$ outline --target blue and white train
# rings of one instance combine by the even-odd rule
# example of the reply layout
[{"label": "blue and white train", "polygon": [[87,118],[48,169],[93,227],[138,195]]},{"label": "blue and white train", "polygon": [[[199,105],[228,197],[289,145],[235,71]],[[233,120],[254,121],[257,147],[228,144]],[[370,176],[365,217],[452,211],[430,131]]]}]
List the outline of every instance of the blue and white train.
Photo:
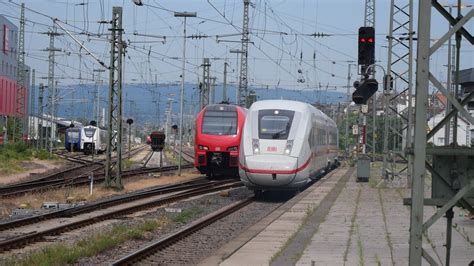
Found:
[{"label": "blue and white train", "polygon": [[93,152],[97,153],[106,151],[107,145],[107,130],[105,130],[95,126],[90,125],[82,127],[81,136],[81,148],[85,154],[90,154]]},{"label": "blue and white train", "polygon": [[67,128],[65,132],[65,149],[70,152],[73,151],[80,151],[82,150],[81,141],[81,134],[82,128],[80,127],[76,127],[72,128]]},{"label": "blue and white train", "polygon": [[338,150],[338,131],[336,123],[318,109],[306,103],[286,100],[267,100],[256,102],[249,108],[243,130],[239,160],[239,172],[240,178],[247,187],[257,193],[267,190],[290,191],[298,190],[311,181],[338,164],[337,154]]}]

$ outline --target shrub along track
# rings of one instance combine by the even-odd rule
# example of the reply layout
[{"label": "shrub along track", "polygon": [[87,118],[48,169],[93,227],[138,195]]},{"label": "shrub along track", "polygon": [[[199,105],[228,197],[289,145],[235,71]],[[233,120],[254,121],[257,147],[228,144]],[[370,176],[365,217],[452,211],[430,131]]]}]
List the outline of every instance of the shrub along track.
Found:
[{"label": "shrub along track", "polygon": [[[83,213],[106,208],[113,206],[117,207],[110,210],[100,211],[91,217],[87,217],[69,222],[61,220],[56,226],[48,227],[10,238],[0,241],[0,251],[5,251],[21,247],[34,242],[41,241],[44,237],[58,234],[103,221],[159,206],[214,192],[242,186],[241,181],[229,180],[206,182],[201,181],[194,184],[188,183],[171,185],[124,195],[110,199],[97,202],[93,204],[77,207],[51,213],[45,216],[34,218],[29,221],[24,220],[25,224],[33,223],[48,219],[76,216]],[[165,193],[171,193],[171,195],[165,196],[137,204],[124,204],[150,197],[164,194]],[[16,226],[22,225],[20,220],[15,227],[16,233],[26,231]],[[12,224],[4,225],[3,229],[11,228]],[[121,203],[124,206],[120,207]]]}]

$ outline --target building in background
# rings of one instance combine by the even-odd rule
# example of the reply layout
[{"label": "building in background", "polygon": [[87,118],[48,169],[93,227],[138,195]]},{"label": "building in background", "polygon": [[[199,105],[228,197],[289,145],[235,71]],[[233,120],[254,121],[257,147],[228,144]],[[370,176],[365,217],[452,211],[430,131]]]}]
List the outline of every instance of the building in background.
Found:
[{"label": "building in background", "polygon": [[[465,97],[474,90],[474,68],[468,68],[470,69],[461,70],[459,74],[459,83],[461,86],[461,90],[462,94]],[[474,117],[474,99],[468,103],[467,108],[469,113]],[[470,129],[471,133],[471,143],[474,144],[474,125],[471,125]]]},{"label": "building in background", "polygon": [[[0,140],[0,145],[4,142],[6,135],[8,123],[8,118],[18,117],[16,105],[17,90],[18,56],[18,27],[15,25],[4,16],[0,14],[0,60],[1,64],[0,71]],[[23,114],[27,115],[29,79],[30,74],[29,67],[25,67],[25,80],[24,84],[19,84],[25,89],[24,98],[24,107]]]}]

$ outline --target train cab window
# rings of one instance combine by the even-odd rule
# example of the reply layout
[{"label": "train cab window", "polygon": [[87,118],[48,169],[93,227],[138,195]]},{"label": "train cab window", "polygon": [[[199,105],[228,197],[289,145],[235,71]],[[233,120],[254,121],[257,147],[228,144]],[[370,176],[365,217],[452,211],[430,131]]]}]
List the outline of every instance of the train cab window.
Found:
[{"label": "train cab window", "polygon": [[204,113],[202,127],[202,134],[219,135],[233,135],[237,134],[237,111],[219,111],[209,110]]},{"label": "train cab window", "polygon": [[96,129],[94,128],[84,128],[84,132],[85,136],[90,138],[91,136],[92,138],[95,133]]},{"label": "train cab window", "polygon": [[260,110],[258,117],[259,139],[278,139],[283,140],[288,138],[289,132],[291,128],[294,115],[295,111],[283,110]]},{"label": "train cab window", "polygon": [[77,130],[69,130],[68,133],[68,137],[70,141],[77,141],[79,138],[79,131]]}]

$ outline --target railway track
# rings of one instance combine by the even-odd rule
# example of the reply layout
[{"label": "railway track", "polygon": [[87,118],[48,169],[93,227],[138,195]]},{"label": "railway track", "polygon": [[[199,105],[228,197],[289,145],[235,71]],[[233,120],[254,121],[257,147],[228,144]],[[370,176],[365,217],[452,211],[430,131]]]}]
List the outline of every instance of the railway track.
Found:
[{"label": "railway track", "polygon": [[155,264],[156,262],[146,260],[151,257],[152,258],[154,253],[158,252],[188,236],[213,223],[239,210],[255,200],[252,198],[247,198],[216,211],[197,220],[170,235],[164,237],[150,244],[145,247],[134,252],[112,263],[112,265],[130,265],[138,263]]},{"label": "railway track", "polygon": [[[190,150],[183,149],[182,152],[182,158],[186,161],[190,163],[194,163],[194,155],[193,151],[188,151]],[[178,157],[179,155],[179,149],[172,148],[174,152],[175,152]]]},{"label": "railway track", "polygon": [[[103,169],[105,160],[103,159],[95,162],[83,161],[83,164],[59,171],[37,178],[19,183],[8,184],[0,187],[0,197],[2,198],[15,196],[31,192],[43,191],[48,189],[71,185],[79,185],[89,183],[89,175],[93,174],[95,178],[98,177],[95,182],[102,181],[104,176]],[[146,146],[141,147],[137,148],[133,151],[136,154],[146,148]],[[129,171],[125,171],[125,176],[133,175],[136,170],[131,170]],[[150,168],[149,171],[156,171],[156,168]],[[139,170],[135,175],[141,174]],[[72,157],[75,161],[77,158]],[[173,169],[169,169],[166,171],[170,171]],[[147,173],[145,169],[144,173]]]},{"label": "railway track", "polygon": [[143,161],[144,161],[143,166],[141,167],[146,167],[146,166],[155,153],[155,151],[151,150],[145,157]]},{"label": "railway track", "polygon": [[[177,188],[170,187],[159,188],[155,190],[145,191],[139,193],[127,195],[112,200],[95,203],[94,206],[90,205],[82,206],[52,213],[45,217],[39,218],[35,221],[29,221],[35,223],[47,219],[75,216],[83,213],[105,208],[119,204],[162,194],[167,190],[171,195],[133,205],[128,203],[122,208],[112,208],[108,211],[100,211],[97,215],[90,217],[84,217],[81,219],[75,219],[69,223],[62,218],[60,222],[55,226],[46,228],[42,230],[40,229],[18,236],[9,238],[0,242],[0,252],[22,247],[29,244],[40,241],[47,236],[57,235],[62,233],[113,218],[167,204],[197,196],[228,189],[242,186],[241,181],[229,180],[226,181],[212,182],[185,187],[181,187],[181,191]],[[5,226],[5,228],[11,228],[12,224]],[[171,193],[174,188],[176,193]],[[21,223],[13,227],[21,226]]]},{"label": "railway track", "polygon": [[[186,239],[184,242],[192,243],[193,240],[199,239],[198,236],[187,239],[186,238],[194,234],[199,234],[199,231],[203,229],[217,221],[222,219],[229,215],[238,211],[242,208],[255,201],[256,197],[252,197],[232,204],[199,219],[187,225],[176,231],[148,244],[144,247],[130,253],[112,263],[112,265],[132,265],[139,264],[152,265],[156,264],[169,263],[173,264],[173,261],[165,260],[167,259],[162,257],[168,252],[179,250],[181,246],[186,246],[186,244],[181,245],[177,242]],[[314,180],[305,186],[304,191],[312,185],[320,186],[322,182],[317,182],[320,180]],[[219,225],[216,225],[216,228],[203,232],[204,236],[202,239],[206,239],[210,231],[219,231]],[[175,262],[183,263],[187,259],[180,260],[179,255]],[[276,205],[275,209],[284,205],[285,201]],[[288,201],[292,199],[292,195],[288,200]],[[238,214],[245,216],[245,214]],[[203,250],[208,250],[209,248]]]},{"label": "railway track", "polygon": [[[63,176],[53,179],[30,181],[23,183],[0,187],[0,197],[3,198],[11,197],[33,192],[39,192],[60,187],[69,186],[75,186],[86,185],[91,182],[89,176],[93,175],[94,179],[94,183],[97,183],[105,181],[105,174],[103,171],[103,166],[96,166],[90,170],[86,170],[82,169],[82,174],[76,175],[70,178],[67,178]],[[126,170],[122,172],[122,177],[125,178],[144,174],[160,172],[168,172],[177,170],[178,166],[169,166],[165,167],[141,168],[136,169]],[[193,165],[188,164],[181,167],[187,169],[193,168]],[[63,175],[72,173],[68,171],[64,171]]]}]

